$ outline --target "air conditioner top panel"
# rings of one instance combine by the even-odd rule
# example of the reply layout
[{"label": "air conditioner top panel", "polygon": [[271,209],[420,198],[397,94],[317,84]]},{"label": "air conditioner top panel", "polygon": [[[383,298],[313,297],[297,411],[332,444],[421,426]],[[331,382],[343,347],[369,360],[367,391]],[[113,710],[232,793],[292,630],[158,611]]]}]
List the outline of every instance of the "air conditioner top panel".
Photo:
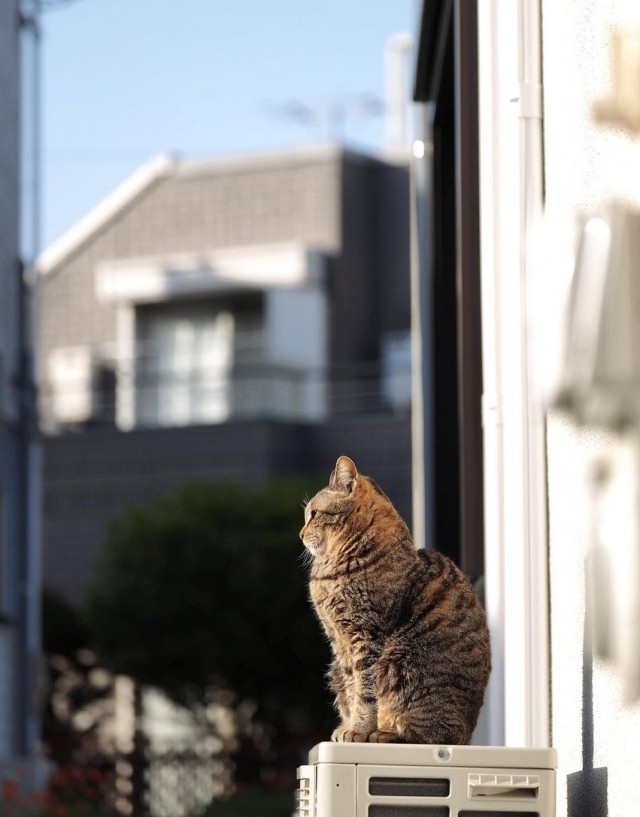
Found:
[{"label": "air conditioner top panel", "polygon": [[513,748],[489,746],[472,746],[416,744],[377,744],[321,742],[312,748],[309,754],[309,764],[323,763],[387,765],[436,766],[545,769],[557,769],[557,750],[549,748]]}]

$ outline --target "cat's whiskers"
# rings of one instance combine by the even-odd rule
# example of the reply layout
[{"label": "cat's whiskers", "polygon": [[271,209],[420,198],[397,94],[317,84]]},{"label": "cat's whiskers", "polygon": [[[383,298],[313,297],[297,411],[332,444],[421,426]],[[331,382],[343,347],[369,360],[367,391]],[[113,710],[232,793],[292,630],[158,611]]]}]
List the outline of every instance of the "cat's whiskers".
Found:
[{"label": "cat's whiskers", "polygon": [[313,555],[308,548],[304,547],[299,556],[299,560],[304,568],[308,567],[312,564],[314,559]]}]

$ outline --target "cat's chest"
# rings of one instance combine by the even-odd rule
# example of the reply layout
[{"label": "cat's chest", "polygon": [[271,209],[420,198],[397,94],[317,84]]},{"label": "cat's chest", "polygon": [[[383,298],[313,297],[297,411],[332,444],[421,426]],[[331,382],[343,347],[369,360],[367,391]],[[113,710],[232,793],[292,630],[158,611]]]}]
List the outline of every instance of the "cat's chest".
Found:
[{"label": "cat's chest", "polygon": [[341,581],[333,580],[312,580],[310,585],[311,597],[320,617],[324,623],[340,630],[350,630],[354,628],[365,628],[379,619],[382,613],[378,594],[364,576]]}]

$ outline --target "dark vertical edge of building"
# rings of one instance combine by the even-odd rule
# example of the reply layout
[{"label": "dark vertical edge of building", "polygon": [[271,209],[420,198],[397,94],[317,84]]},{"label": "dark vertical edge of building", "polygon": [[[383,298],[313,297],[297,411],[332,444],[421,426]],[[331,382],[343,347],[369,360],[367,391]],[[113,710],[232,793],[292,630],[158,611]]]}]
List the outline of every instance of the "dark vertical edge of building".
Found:
[{"label": "dark vertical edge of building", "polygon": [[458,336],[458,403],[460,434],[461,552],[462,567],[469,574],[476,576],[483,574],[483,539],[484,523],[483,500],[483,446],[481,404],[483,387],[481,341],[480,240],[479,209],[479,158],[477,0],[456,0],[454,12],[456,115],[457,264]]}]

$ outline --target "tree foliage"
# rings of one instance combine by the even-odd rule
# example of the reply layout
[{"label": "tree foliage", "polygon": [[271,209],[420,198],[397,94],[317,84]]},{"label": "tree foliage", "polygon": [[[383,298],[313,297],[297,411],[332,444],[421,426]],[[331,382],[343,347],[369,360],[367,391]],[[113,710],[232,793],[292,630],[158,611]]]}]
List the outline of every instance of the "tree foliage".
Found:
[{"label": "tree foliage", "polygon": [[44,652],[48,655],[61,655],[67,657],[73,656],[80,649],[87,646],[88,638],[88,629],[81,612],[62,596],[51,588],[45,587],[42,594],[42,644]]},{"label": "tree foliage", "polygon": [[87,618],[97,652],[113,670],[130,674],[140,682],[159,686],[180,702],[203,700],[212,688],[233,691],[239,700],[253,700],[258,706],[258,714],[281,735],[321,729],[330,715],[324,675],[329,653],[307,597],[307,579],[298,532],[302,524],[301,498],[313,485],[292,480],[274,481],[256,489],[233,483],[191,483],[149,506],[135,508],[113,522],[88,595]]}]

